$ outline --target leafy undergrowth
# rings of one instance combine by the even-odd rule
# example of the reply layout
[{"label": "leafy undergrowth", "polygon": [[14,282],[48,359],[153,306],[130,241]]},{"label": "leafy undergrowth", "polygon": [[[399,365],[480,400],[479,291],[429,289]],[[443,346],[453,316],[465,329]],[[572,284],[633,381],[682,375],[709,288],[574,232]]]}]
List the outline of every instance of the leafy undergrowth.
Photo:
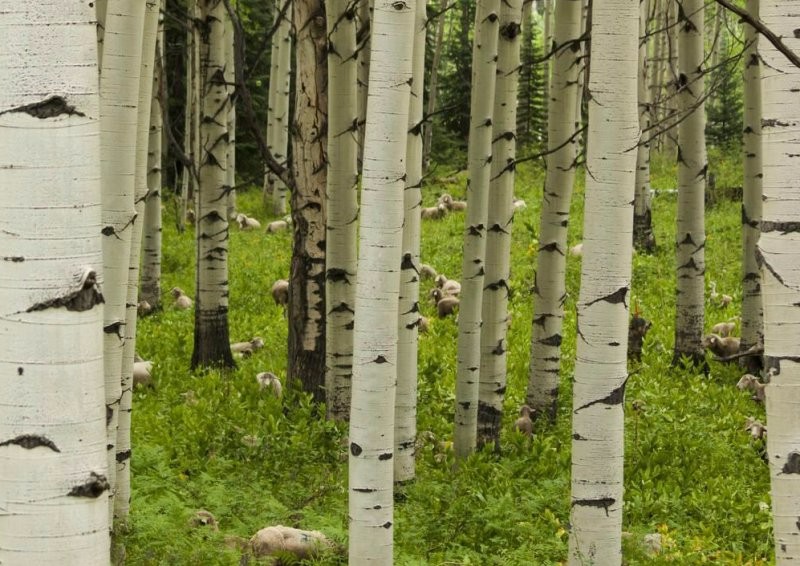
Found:
[{"label": "leafy undergrowth", "polygon": [[[241,232],[234,228],[231,233],[230,322],[232,340],[263,336],[267,346],[229,373],[190,371],[193,313],[168,308],[140,322],[138,351],[155,362],[154,388],[137,390],[133,414],[132,513],[123,541],[129,564],[239,564],[235,537],[247,538],[266,525],[281,524],[322,531],[345,547],[347,538],[347,460],[343,442],[347,427],[327,422],[305,396],[288,390],[282,400],[260,391],[254,375],[267,370],[285,378],[287,321],[268,293],[273,280],[288,277],[291,238],[288,233]],[[675,195],[674,166],[664,157],[653,160],[654,212],[658,249],[656,256],[633,255],[634,301],[655,326],[647,338],[642,362],[632,367],[626,402],[626,451],[624,527],[624,554],[627,564],[767,564],[772,550],[768,469],[743,426],[746,416],[763,417],[763,410],[735,387],[739,369],[711,362],[711,374],[672,369]],[[511,312],[508,355],[508,389],[502,455],[480,452],[455,469],[451,450],[456,344],[456,321],[435,319],[431,303],[422,300],[423,313],[433,321],[429,335],[421,337],[419,369],[419,425],[418,480],[396,490],[395,556],[397,564],[499,565],[556,564],[565,560],[568,539],[570,442],[570,379],[575,351],[575,307],[581,260],[569,257],[561,407],[555,427],[539,430],[531,441],[513,432],[511,424],[524,397],[530,340],[531,296],[543,171],[527,164],[518,170],[517,193],[529,206],[517,214],[514,229]],[[707,211],[707,284],[735,297],[727,309],[708,301],[707,326],[735,315],[741,298],[739,204],[723,200]],[[463,214],[423,224],[423,260],[454,279],[459,277]],[[164,288],[193,289],[193,234],[179,234],[169,222],[164,226]],[[465,180],[462,172],[453,183],[433,182],[424,189],[427,206],[444,190],[463,198]],[[582,175],[574,202],[569,244],[577,244],[582,236]],[[239,195],[240,210],[267,221],[257,189]],[[738,183],[735,157],[717,156],[718,182]],[[201,508],[214,513],[220,530],[189,526],[192,515]],[[661,533],[661,554],[648,555],[641,541],[646,533]],[[346,564],[346,555],[332,551],[314,564]]]}]

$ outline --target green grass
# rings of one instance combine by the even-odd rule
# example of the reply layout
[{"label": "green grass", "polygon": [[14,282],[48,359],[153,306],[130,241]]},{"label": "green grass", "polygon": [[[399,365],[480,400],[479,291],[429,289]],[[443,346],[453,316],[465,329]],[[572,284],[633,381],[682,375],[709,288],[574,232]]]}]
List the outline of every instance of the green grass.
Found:
[{"label": "green grass", "polygon": [[[268,292],[274,279],[288,277],[290,235],[231,230],[230,327],[233,341],[262,335],[267,346],[230,373],[190,372],[193,314],[169,308],[140,322],[138,351],[155,362],[155,389],[138,390],[133,405],[132,514],[124,542],[129,564],[239,564],[240,552],[224,545],[227,536],[248,537],[264,526],[281,524],[321,530],[341,544],[347,541],[347,465],[342,441],[347,427],[327,422],[306,397],[289,391],[281,401],[259,391],[254,375],[267,370],[285,377],[287,323]],[[529,206],[518,213],[514,227],[511,310],[513,318],[509,334],[508,385],[502,456],[479,452],[455,470],[451,451],[456,345],[456,321],[435,319],[432,304],[422,301],[423,313],[432,319],[431,333],[421,338],[419,368],[419,431],[426,431],[418,453],[418,480],[397,490],[395,556],[398,565],[501,565],[556,564],[566,559],[570,483],[570,380],[575,352],[575,312],[581,261],[569,257],[561,405],[556,425],[528,441],[510,430],[526,387],[532,304],[531,297],[543,171],[527,164],[518,169],[516,192]],[[624,554],[627,564],[765,564],[772,552],[770,515],[759,506],[769,502],[769,472],[742,426],[749,414],[763,419],[763,409],[734,387],[740,371],[711,362],[710,376],[671,368],[674,307],[674,254],[675,194],[660,193],[653,199],[658,254],[633,256],[633,299],[655,324],[645,343],[644,357],[630,378],[626,401],[625,531]],[[708,303],[707,326],[736,314],[741,297],[739,204],[723,200],[707,212],[707,281],[735,298],[727,310]],[[459,278],[463,214],[454,214],[441,221],[423,222],[423,261],[452,277]],[[164,234],[164,290],[176,285],[193,290],[193,235],[176,233],[168,211]],[[742,184],[735,158],[715,154],[718,187]],[[664,157],[653,160],[654,188],[674,189],[674,166]],[[569,244],[581,241],[583,179],[580,175],[574,201]],[[444,191],[463,197],[465,181],[462,173],[457,184],[429,184],[424,190],[426,206]],[[239,194],[239,208],[265,222],[259,191]],[[665,546],[659,557],[647,557],[639,541],[652,532],[661,532]],[[219,522],[219,531],[188,526],[197,509],[211,510]],[[330,554],[318,564],[345,564],[346,558]]]}]

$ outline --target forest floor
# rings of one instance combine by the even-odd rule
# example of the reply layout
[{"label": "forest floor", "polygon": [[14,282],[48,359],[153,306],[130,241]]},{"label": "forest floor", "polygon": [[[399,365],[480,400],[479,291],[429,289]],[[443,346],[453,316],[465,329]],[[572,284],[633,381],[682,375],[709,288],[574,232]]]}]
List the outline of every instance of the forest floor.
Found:
[{"label": "forest floor", "polygon": [[[134,397],[131,517],[122,537],[129,565],[239,565],[242,554],[235,546],[265,526],[280,524],[322,531],[344,546],[347,541],[347,483],[346,426],[332,423],[302,395],[286,391],[282,400],[260,390],[254,375],[265,370],[285,378],[287,323],[268,291],[275,279],[288,277],[292,236],[288,233],[242,232],[232,227],[230,247],[230,329],[233,342],[263,336],[266,346],[229,373],[189,371],[194,314],[170,307],[140,321],[137,350],[154,364],[154,387],[138,389]],[[626,398],[624,556],[627,564],[769,564],[772,548],[768,468],[759,455],[763,448],[743,428],[748,415],[764,420],[764,409],[735,387],[742,371],[712,361],[710,375],[671,368],[675,287],[674,233],[676,202],[674,164],[662,157],[653,159],[654,219],[658,248],[656,255],[634,254],[632,302],[654,325],[646,340],[641,363],[632,363]],[[455,319],[435,319],[433,304],[421,299],[422,311],[432,322],[429,334],[420,337],[418,431],[426,431],[417,455],[417,480],[396,489],[395,526],[395,562],[399,565],[543,565],[564,562],[567,552],[570,484],[571,382],[575,352],[575,304],[578,294],[581,258],[569,257],[559,416],[553,428],[540,427],[532,441],[511,430],[526,389],[532,306],[531,296],[543,172],[539,164],[526,163],[518,167],[516,196],[527,200],[527,209],[518,211],[513,228],[511,322],[508,340],[508,384],[501,453],[479,452],[455,469],[451,450],[457,329]],[[740,203],[724,198],[707,208],[706,284],[735,297],[727,308],[707,300],[706,328],[737,315],[740,303]],[[464,213],[454,213],[440,221],[423,221],[422,259],[450,277],[459,279]],[[194,286],[193,231],[178,234],[174,226],[174,204],[166,203],[162,289],[179,286],[191,293]],[[738,155],[712,151],[710,162],[719,190],[741,185]],[[424,188],[424,204],[429,207],[443,191],[463,198],[466,178],[462,172],[453,183],[431,182]],[[583,225],[583,177],[581,173],[572,209],[569,245],[580,242]],[[267,224],[259,190],[239,193],[239,209]],[[202,508],[214,514],[219,529],[191,526],[191,517]],[[653,532],[661,535],[661,553],[649,555],[642,540]],[[316,564],[346,564],[346,556],[329,554]]]}]

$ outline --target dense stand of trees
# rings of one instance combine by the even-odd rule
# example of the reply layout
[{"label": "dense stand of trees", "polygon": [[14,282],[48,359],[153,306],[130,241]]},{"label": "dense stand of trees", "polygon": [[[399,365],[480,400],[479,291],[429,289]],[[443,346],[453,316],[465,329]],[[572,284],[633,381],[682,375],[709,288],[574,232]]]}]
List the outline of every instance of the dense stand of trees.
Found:
[{"label": "dense stand of trees", "polygon": [[[462,460],[485,443],[499,450],[504,412],[514,171],[520,159],[544,158],[547,170],[542,194],[527,404],[544,435],[558,414],[569,210],[576,170],[585,158],[586,184],[584,239],[572,408],[572,488],[569,563],[621,564],[623,425],[633,244],[643,253],[655,250],[649,181],[650,150],[673,153],[677,159],[676,298],[673,363],[702,367],[705,318],[705,194],[711,179],[705,140],[734,145],[743,126],[742,363],[752,372],[764,366],[777,562],[797,559],[800,426],[797,422],[797,236],[798,120],[798,16],[790,0],[746,1],[746,12],[724,0],[713,8],[698,0],[527,1],[515,0],[367,1],[280,0],[266,7],[239,0],[188,0],[184,2],[109,0],[91,4],[45,2],[0,11],[0,24],[13,55],[0,58],[0,79],[17,87],[0,95],[0,226],[3,274],[0,278],[0,407],[0,486],[0,562],[46,556],[83,564],[107,563],[112,530],[129,515],[132,395],[137,316],[161,305],[161,201],[174,203],[180,229],[194,225],[196,248],[193,367],[235,368],[228,332],[228,238],[238,187],[264,184],[271,213],[290,216],[293,238],[288,293],[288,381],[327,405],[329,418],[348,421],[350,564],[392,563],[393,484],[415,478],[417,343],[420,327],[420,221],[424,167],[444,160],[467,169],[453,436],[455,456]],[[34,356],[20,357],[21,344],[43,340],[49,346]],[[34,508],[43,499],[58,501],[59,513]],[[722,5],[745,19],[740,34]]]}]

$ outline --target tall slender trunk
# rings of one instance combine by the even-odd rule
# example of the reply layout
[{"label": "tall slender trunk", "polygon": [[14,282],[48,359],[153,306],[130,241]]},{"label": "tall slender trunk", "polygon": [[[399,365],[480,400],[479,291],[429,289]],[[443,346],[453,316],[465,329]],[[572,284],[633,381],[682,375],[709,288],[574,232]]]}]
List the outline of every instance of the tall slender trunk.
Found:
[{"label": "tall slender trunk", "polygon": [[[276,86],[274,103],[273,136],[273,144],[272,151],[275,158],[282,166],[286,166],[288,162],[288,155],[290,108],[289,102],[291,81],[292,25],[292,10],[290,6],[281,19],[277,32],[275,40],[278,44],[278,63],[276,67]],[[282,181],[276,178],[273,187],[273,212],[278,215],[286,214],[286,194],[288,189]]]},{"label": "tall slender trunk", "polygon": [[[279,51],[280,47],[277,30],[272,37],[271,45],[267,111],[266,134],[266,142],[268,150],[274,155],[275,133],[275,100],[278,87],[280,81],[278,77],[278,64],[280,57]],[[263,193],[263,197],[265,208],[275,209],[274,200],[278,197],[274,194],[275,188],[276,177],[272,171],[267,169],[264,175]],[[276,19],[280,17],[281,0],[274,0],[273,11]]]},{"label": "tall slender trunk", "polygon": [[105,28],[103,66],[100,76],[101,166],[101,179],[103,190],[103,217],[102,222],[104,270],[104,360],[106,403],[109,412],[108,425],[108,447],[109,511],[113,516],[116,485],[117,430],[122,392],[122,372],[129,262],[135,215],[134,200],[135,152],[137,133],[137,113],[145,3],[132,0],[109,0]]},{"label": "tall slender trunk", "polygon": [[349,565],[356,566],[376,564],[390,565],[393,559],[393,473],[395,384],[397,377],[398,308],[402,238],[404,177],[414,31],[415,1],[395,2],[379,0],[375,6],[369,82],[370,86],[364,149],[363,183],[356,301],[352,405],[350,425],[349,490]]},{"label": "tall slender trunk", "polygon": [[456,378],[454,450],[458,458],[465,458],[475,449],[477,438],[478,389],[480,377],[480,343],[482,300],[484,273],[488,195],[491,169],[492,115],[495,93],[498,40],[499,0],[478,0],[476,7],[476,27],[473,47],[470,128],[468,155],[469,180],[467,187],[467,198],[462,265],[462,299],[458,320],[457,374]]},{"label": "tall slender trunk", "polygon": [[[745,39],[743,106],[744,118],[743,141],[743,194],[742,217],[743,243],[743,262],[741,329],[741,351],[746,351],[750,348],[763,343],[763,311],[761,274],[758,259],[757,244],[760,233],[760,224],[762,213],[762,162],[761,139],[761,60],[758,53],[758,33],[750,26],[744,23]],[[758,18],[759,8],[759,0],[747,0],[747,11]],[[757,359],[749,358],[743,362],[752,371],[757,370]]]},{"label": "tall slender trunk", "polygon": [[51,1],[5,4],[0,19],[4,56],[0,58],[0,80],[5,87],[0,90],[0,153],[4,165],[0,169],[0,248],[3,255],[0,282],[0,470],[0,564],[64,564],[99,565],[109,564],[109,527],[102,328],[103,306],[97,283],[102,282],[100,151],[100,118],[95,13],[91,3]]},{"label": "tall slender trunk", "polygon": [[225,24],[227,13],[223,0],[201,0],[204,48],[202,109],[203,113],[200,129],[199,189],[196,201],[196,251],[197,255],[194,345],[191,362],[191,368],[213,366],[234,367],[234,362],[230,348],[228,318],[229,285],[228,272],[229,224],[227,218],[227,122],[225,118],[229,95],[224,72],[226,47]]},{"label": "tall slender trunk", "polygon": [[[554,0],[543,0],[543,42],[545,54],[549,54],[553,47],[554,37],[553,29],[554,13]],[[549,59],[542,62],[544,81],[544,101],[550,101],[552,83],[552,66]]]},{"label": "tall slender trunk", "polygon": [[[800,216],[800,202],[797,197],[800,174],[800,139],[797,134],[800,123],[800,71],[766,41],[760,41],[759,54],[763,63],[761,67],[763,106],[762,116],[763,202],[763,216],[758,251],[762,268],[764,307],[764,344],[770,382],[766,390],[766,411],[768,422],[767,452],[769,459],[776,565],[781,566],[796,563],[800,557],[800,439],[797,408],[800,403],[800,332],[798,312],[800,305],[800,232],[797,221]],[[800,52],[800,14],[795,1],[777,0],[761,3],[760,14],[763,22],[795,53]]]},{"label": "tall slender trunk", "polygon": [[160,0],[148,0],[146,4],[141,53],[141,67],[139,87],[137,127],[135,154],[134,201],[136,215],[133,222],[131,247],[128,269],[125,335],[122,363],[122,393],[120,404],[116,451],[117,477],[117,491],[115,499],[115,519],[125,523],[129,512],[130,500],[131,414],[132,410],[133,368],[135,354],[140,263],[147,183],[148,145],[157,32]]},{"label": "tall slender trunk", "polygon": [[608,566],[620,565],[622,559],[623,462],[624,440],[624,394],[627,377],[627,343],[631,270],[633,199],[637,153],[632,150],[639,138],[639,122],[637,110],[637,91],[638,5],[630,0],[605,0],[592,5],[592,60],[589,82],[588,144],[583,253],[580,294],[577,307],[578,335],[573,394],[572,477],[569,552],[569,565],[594,564]]},{"label": "tall slender trunk", "polygon": [[162,64],[164,44],[163,39],[158,42],[156,50],[156,62],[153,75],[152,95],[148,149],[147,178],[147,192],[145,200],[143,247],[143,255],[140,299],[149,303],[154,309],[160,308],[161,294],[161,264],[162,230],[161,198],[162,184],[162,105],[161,107],[164,68]]},{"label": "tall slender trunk", "polygon": [[357,32],[358,54],[358,75],[357,82],[359,143],[358,166],[360,172],[362,168],[364,145],[364,134],[366,119],[371,49],[371,24],[374,0],[357,0],[358,28]]},{"label": "tall slender trunk", "polygon": [[432,127],[433,123],[430,118],[436,110],[436,106],[438,93],[438,74],[444,42],[444,33],[447,16],[447,11],[450,0],[441,0],[439,7],[440,14],[437,18],[436,29],[436,36],[431,64],[426,115],[428,119],[424,129],[423,138],[423,171],[427,171],[430,164],[433,128]]},{"label": "tall slender trunk", "polygon": [[352,374],[353,370],[353,328],[357,258],[358,183],[357,157],[358,153],[357,104],[356,26],[354,9],[349,0],[330,0],[327,17],[330,46],[328,51],[329,131],[327,154],[328,161],[327,198],[325,299],[327,307],[326,324],[326,372],[325,383],[328,417],[339,420],[349,419]]},{"label": "tall slender trunk", "polygon": [[[666,74],[666,53],[667,43],[665,27],[667,23],[667,5],[671,0],[653,0],[654,20],[653,28],[654,34],[650,39],[653,45],[649,68],[650,94],[650,124],[658,124],[661,117],[661,110],[663,102],[663,91]],[[651,140],[651,148],[660,149],[661,135]],[[646,132],[649,137],[653,137],[653,132]]]},{"label": "tall slender trunk", "polygon": [[226,157],[227,161],[226,174],[226,184],[229,189],[226,214],[229,220],[234,218],[236,214],[236,158],[236,104],[235,81],[235,53],[233,20],[226,10],[225,27],[226,48],[224,73],[226,82],[229,86],[229,101],[226,120],[227,130],[227,148]]},{"label": "tall slender trunk", "polygon": [[677,273],[675,339],[673,363],[679,363],[683,357],[688,356],[696,363],[704,363],[704,352],[701,344],[704,327],[704,285],[705,263],[704,196],[707,165],[704,130],[705,118],[703,98],[704,46],[703,41],[704,17],[703,0],[684,0],[680,14],[679,82],[681,86],[679,97],[681,111],[685,117],[678,126],[678,199],[676,241]]},{"label": "tall slender trunk", "polygon": [[[667,50],[668,54],[667,95],[664,118],[665,122],[664,126],[672,126],[665,131],[663,147],[669,153],[676,152],[679,134],[675,124],[676,120],[679,116],[680,97],[678,93],[680,85],[679,68],[680,34],[682,24],[679,20],[678,1],[672,0],[668,2],[668,14]],[[688,11],[688,7],[684,7],[684,11]]]},{"label": "tall slender trunk", "polygon": [[486,261],[482,311],[480,374],[477,434],[479,444],[493,443],[499,450],[500,432],[506,386],[507,356],[508,301],[510,290],[510,266],[511,234],[514,212],[513,202],[516,141],[516,118],[519,70],[520,66],[520,40],[522,9],[522,0],[505,0],[501,5],[499,16],[499,38],[496,88],[493,112],[493,142],[490,191],[487,214]]},{"label": "tall slender trunk", "polygon": [[517,118],[517,138],[524,144],[531,140],[531,127],[533,115],[535,93],[533,88],[534,64],[534,23],[532,19],[534,11],[534,0],[525,0],[522,4],[521,33],[521,64],[518,82],[519,86]]},{"label": "tall slender trunk", "polygon": [[580,52],[570,48],[570,43],[580,36],[582,0],[560,0],[556,6],[554,42],[558,47],[553,66],[553,96],[548,103],[548,146],[547,167],[541,211],[537,265],[533,286],[534,302],[527,404],[541,414],[546,414],[551,422],[555,419],[558,394],[564,309],[568,219],[576,169],[577,143],[571,140],[576,133],[578,116],[575,100],[579,95],[577,79],[580,69]]},{"label": "tall slender trunk", "polygon": [[637,162],[635,186],[633,235],[633,243],[637,250],[647,253],[654,253],[656,245],[655,236],[652,226],[652,214],[650,180],[650,134],[649,129],[651,116],[648,83],[648,75],[649,67],[647,55],[647,42],[648,30],[649,0],[639,0],[640,17],[639,22],[639,30],[640,36],[638,61],[639,67],[638,91],[639,124],[642,133],[637,150]]},{"label": "tall slender trunk", "polygon": [[420,318],[419,302],[419,287],[423,154],[423,133],[422,128],[427,20],[425,0],[416,0],[413,34],[412,70],[406,148],[406,166],[404,198],[404,216],[400,268],[399,312],[398,321],[397,383],[395,409],[395,430],[394,479],[399,482],[412,480],[415,475],[418,356],[418,330]]},{"label": "tall slender trunk", "polygon": [[[178,201],[177,222],[178,231],[184,232],[187,212],[193,180],[191,167],[196,163],[193,140],[194,90],[194,53],[195,27],[194,20],[190,19],[188,23],[189,27],[186,32],[185,61],[185,98],[183,143],[184,153],[190,158],[192,165],[188,167],[185,163],[182,168]],[[186,11],[191,14],[195,11],[191,0]]]},{"label": "tall slender trunk", "polygon": [[295,111],[292,140],[295,187],[291,192],[291,208],[294,238],[291,265],[289,299],[288,378],[300,382],[304,390],[313,394],[315,402],[325,401],[325,287],[326,209],[325,205],[328,121],[327,64],[327,35],[324,3],[320,0],[294,0],[294,19],[297,31],[296,56],[297,63]]}]

